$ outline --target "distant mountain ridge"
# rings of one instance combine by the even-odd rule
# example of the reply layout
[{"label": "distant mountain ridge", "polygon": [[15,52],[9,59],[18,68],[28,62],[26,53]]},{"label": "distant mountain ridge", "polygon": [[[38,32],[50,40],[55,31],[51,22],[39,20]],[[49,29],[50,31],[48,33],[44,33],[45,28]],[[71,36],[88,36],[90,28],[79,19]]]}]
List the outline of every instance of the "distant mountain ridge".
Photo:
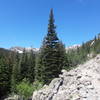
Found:
[{"label": "distant mountain ridge", "polygon": [[74,44],[74,45],[67,47],[66,48],[66,52],[70,50],[75,50],[80,47],[82,46],[78,44]]},{"label": "distant mountain ridge", "polygon": [[14,51],[19,53],[23,53],[24,48],[26,52],[30,52],[31,50],[35,52],[39,51],[39,49],[38,48],[34,48],[30,47],[26,48],[17,46],[16,47],[12,47],[8,50]]},{"label": "distant mountain ridge", "polygon": [[[30,52],[31,50],[35,52],[38,52],[39,50],[39,48],[26,47],[26,48],[18,46],[13,46],[15,47],[12,47],[9,49],[8,50],[20,53],[23,53],[24,48],[26,51],[26,52]],[[95,45],[95,41],[96,42],[95,40],[100,41],[99,40],[100,38],[100,34],[98,34],[97,37],[94,38],[94,39],[90,40],[83,44],[87,45],[88,43],[88,46],[93,47],[91,46]],[[70,51],[71,50],[77,50],[77,48],[79,48],[83,45],[78,44],[74,44],[74,45],[66,47],[66,52]],[[98,43],[96,43],[96,44],[97,44]]]},{"label": "distant mountain ridge", "polygon": [[[26,52],[30,52],[31,50],[35,52],[38,52],[39,50],[39,48],[35,48],[29,47],[26,48],[18,46],[14,46],[16,47],[11,47],[9,50],[20,53],[23,53],[24,48],[26,51]],[[81,46],[82,45],[78,45],[77,44],[67,47],[66,48],[66,52],[71,49],[72,49],[76,50],[77,48]]]}]

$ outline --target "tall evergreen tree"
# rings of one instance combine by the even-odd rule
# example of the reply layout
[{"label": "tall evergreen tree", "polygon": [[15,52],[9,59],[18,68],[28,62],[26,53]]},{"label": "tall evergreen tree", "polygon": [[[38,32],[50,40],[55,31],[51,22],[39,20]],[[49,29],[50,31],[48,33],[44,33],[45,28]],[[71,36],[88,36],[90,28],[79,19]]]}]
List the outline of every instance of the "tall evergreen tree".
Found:
[{"label": "tall evergreen tree", "polygon": [[21,62],[21,80],[25,78],[29,80],[31,82],[35,81],[34,80],[34,76],[35,62],[35,53],[31,50],[30,52],[26,52],[24,49],[22,56],[20,64]]},{"label": "tall evergreen tree", "polygon": [[28,70],[28,64],[27,66],[28,62],[28,56],[26,50],[24,48],[23,53],[21,59],[21,63],[20,61],[21,65],[21,69],[20,67],[21,71],[20,69],[21,75],[21,80],[24,80],[22,79],[27,78]]},{"label": "tall evergreen tree", "polygon": [[51,9],[50,14],[49,22],[48,27],[48,32],[46,37],[44,38],[42,47],[41,47],[39,56],[36,68],[36,79],[40,81],[44,81],[43,82],[48,84],[53,78],[58,77],[59,73],[60,75],[61,70],[65,64],[65,48],[63,44],[59,40],[56,33],[56,26],[54,24],[54,20],[53,9]]},{"label": "tall evergreen tree", "polygon": [[34,71],[35,69],[35,54],[32,49],[29,54],[29,57],[27,62],[28,70],[27,77],[30,82],[33,82],[35,77]]},{"label": "tall evergreen tree", "polygon": [[1,97],[7,95],[8,92],[10,92],[10,68],[7,62],[7,59],[6,58],[2,56],[1,58],[0,56],[0,100],[1,98]]},{"label": "tall evergreen tree", "polygon": [[19,53],[15,53],[14,57],[15,55],[14,60],[12,70],[11,83],[11,92],[15,92],[15,89],[16,85],[20,80],[21,75],[20,70],[21,67],[19,63],[20,59],[20,57]]}]

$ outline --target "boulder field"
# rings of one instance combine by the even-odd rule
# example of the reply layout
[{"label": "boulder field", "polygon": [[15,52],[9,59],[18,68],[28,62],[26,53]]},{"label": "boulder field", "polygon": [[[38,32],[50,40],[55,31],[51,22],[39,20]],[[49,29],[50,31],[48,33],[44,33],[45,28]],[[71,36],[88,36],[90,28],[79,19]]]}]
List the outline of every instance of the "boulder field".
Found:
[{"label": "boulder field", "polygon": [[65,70],[62,70],[62,74],[58,76],[60,77],[58,78],[53,79],[49,85],[44,85],[43,88],[38,91],[35,91],[33,94],[32,100],[100,100],[100,55],[97,55],[96,57],[88,61],[83,64],[79,65],[78,67],[71,70],[69,72]]}]

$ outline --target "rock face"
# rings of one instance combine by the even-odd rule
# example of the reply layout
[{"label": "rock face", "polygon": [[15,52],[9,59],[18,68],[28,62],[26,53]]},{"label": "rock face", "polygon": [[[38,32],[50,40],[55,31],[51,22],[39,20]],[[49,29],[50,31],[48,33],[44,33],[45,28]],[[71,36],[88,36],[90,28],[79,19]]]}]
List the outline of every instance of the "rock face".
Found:
[{"label": "rock face", "polygon": [[36,90],[33,94],[33,96],[32,100],[100,100],[100,55],[99,55],[94,58],[88,61],[82,65],[80,65],[76,68],[68,72],[64,70],[62,70],[62,75],[59,75],[59,78],[57,78],[53,80],[52,81],[49,85],[50,86],[45,85],[41,90],[37,91]]}]

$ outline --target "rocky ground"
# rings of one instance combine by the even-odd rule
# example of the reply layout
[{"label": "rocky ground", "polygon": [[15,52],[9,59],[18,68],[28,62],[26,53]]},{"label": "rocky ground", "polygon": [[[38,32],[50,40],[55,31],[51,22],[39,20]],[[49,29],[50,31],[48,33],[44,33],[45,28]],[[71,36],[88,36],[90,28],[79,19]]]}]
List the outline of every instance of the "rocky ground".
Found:
[{"label": "rocky ground", "polygon": [[50,86],[45,85],[41,90],[37,91],[36,90],[33,94],[33,96],[32,100],[100,100],[100,55],[99,55],[94,58],[88,61],[82,65],[80,65],[76,68],[68,72],[64,70],[62,70],[62,75],[59,75],[59,78],[57,78],[53,80],[52,81],[49,85]]}]

